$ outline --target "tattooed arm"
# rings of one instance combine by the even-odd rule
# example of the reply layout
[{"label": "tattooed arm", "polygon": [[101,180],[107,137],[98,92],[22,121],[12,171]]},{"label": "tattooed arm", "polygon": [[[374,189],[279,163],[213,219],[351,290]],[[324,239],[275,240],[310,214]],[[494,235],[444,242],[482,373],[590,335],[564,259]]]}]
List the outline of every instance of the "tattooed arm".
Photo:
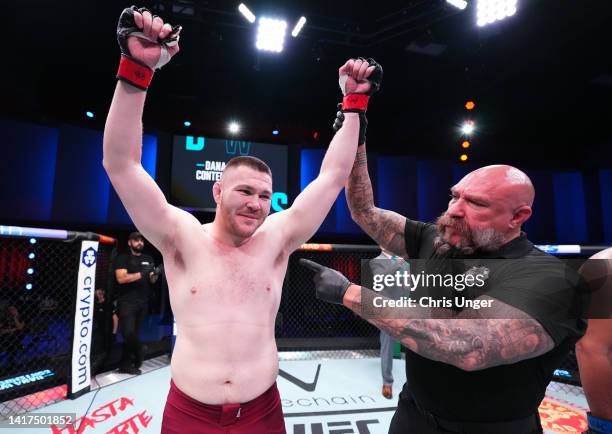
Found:
[{"label": "tattooed arm", "polygon": [[346,185],[346,198],[353,220],[379,245],[396,255],[404,257],[407,255],[404,234],[406,218],[397,213],[375,207],[371,182],[368,172],[366,151],[365,144],[358,147],[356,158],[350,175]]},{"label": "tattooed arm", "polygon": [[[377,314],[365,319],[380,329],[392,335],[406,347],[424,357],[452,365],[466,371],[480,370],[496,366],[514,363],[541,355],[554,348],[554,342],[539,322],[520,310],[493,298],[482,295],[479,300],[490,301],[491,308],[465,309],[458,314],[449,309],[433,309],[416,307],[402,308],[383,308],[378,310]],[[362,315],[364,304],[371,306],[371,300],[362,303],[362,293],[369,299],[377,295],[370,290],[351,284],[345,295],[343,304],[357,314]]]}]

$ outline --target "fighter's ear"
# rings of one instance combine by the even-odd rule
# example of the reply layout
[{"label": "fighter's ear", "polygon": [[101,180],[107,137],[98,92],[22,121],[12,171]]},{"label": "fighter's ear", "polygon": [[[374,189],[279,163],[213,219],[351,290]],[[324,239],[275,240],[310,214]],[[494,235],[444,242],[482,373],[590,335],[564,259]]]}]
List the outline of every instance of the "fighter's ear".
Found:
[{"label": "fighter's ear", "polygon": [[220,203],[222,186],[221,183],[222,182],[215,182],[213,185],[213,197],[217,205],[218,204]]}]

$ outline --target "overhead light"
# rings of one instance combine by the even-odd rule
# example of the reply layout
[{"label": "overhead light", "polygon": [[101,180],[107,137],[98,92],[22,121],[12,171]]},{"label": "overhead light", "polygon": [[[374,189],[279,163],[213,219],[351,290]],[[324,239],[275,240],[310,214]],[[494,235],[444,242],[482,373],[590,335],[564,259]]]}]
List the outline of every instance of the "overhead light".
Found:
[{"label": "overhead light", "polygon": [[468,110],[473,110],[475,108],[475,104],[474,102],[470,100],[471,101],[466,102],[465,107]]},{"label": "overhead light", "polygon": [[185,127],[189,127],[191,126],[191,122],[186,120],[187,121],[183,121],[185,122],[183,123]]},{"label": "overhead light", "polygon": [[517,0],[478,0],[477,7],[477,25],[481,27],[514,15],[517,10]]},{"label": "overhead light", "polygon": [[272,134],[276,136],[277,135],[279,135],[279,130],[276,129],[272,131]]},{"label": "overhead light", "polygon": [[230,123],[228,126],[228,131],[232,134],[237,134],[240,130],[240,124],[239,124],[236,122],[230,122]]},{"label": "overhead light", "polygon": [[467,6],[468,5],[467,1],[463,0],[446,0],[447,3],[461,10],[464,10]]},{"label": "overhead light", "polygon": [[464,162],[468,160],[468,156],[467,154],[463,154],[460,156],[460,160],[463,162]]},{"label": "overhead light", "polygon": [[465,121],[462,126],[462,130],[463,134],[468,135],[472,134],[474,131],[474,122],[472,121]]},{"label": "overhead light", "polygon": [[286,21],[264,17],[259,18],[258,32],[256,46],[260,50],[276,52],[281,52],[283,48],[287,24]]},{"label": "overhead light", "polygon": [[292,37],[297,37],[297,36],[303,27],[306,22],[306,19],[303,15],[298,21],[292,31],[291,34]]},{"label": "overhead light", "polygon": [[91,119],[94,118],[95,114],[91,111],[86,111],[86,117]]},{"label": "overhead light", "polygon": [[241,13],[250,23],[254,23],[256,19],[256,17],[249,9],[245,4],[241,3],[238,7],[238,9]]},{"label": "overhead light", "polygon": [[470,145],[471,145],[469,141],[465,140],[464,142],[463,140],[461,147],[462,145],[462,148],[466,149],[470,147]]}]

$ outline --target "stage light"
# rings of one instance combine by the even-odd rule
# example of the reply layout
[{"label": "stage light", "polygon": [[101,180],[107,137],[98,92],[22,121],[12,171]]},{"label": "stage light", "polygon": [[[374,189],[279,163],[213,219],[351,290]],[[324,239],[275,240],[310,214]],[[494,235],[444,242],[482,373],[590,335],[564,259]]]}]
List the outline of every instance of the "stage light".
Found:
[{"label": "stage light", "polygon": [[258,32],[256,46],[260,50],[276,52],[281,52],[283,49],[284,42],[287,24],[285,21],[265,17],[261,17],[259,20]]},{"label": "stage light", "polygon": [[33,259],[35,258],[35,254],[34,253],[30,253],[28,256],[28,258],[32,260]]},{"label": "stage light", "polygon": [[255,15],[251,12],[245,4],[241,3],[238,7],[238,9],[243,16],[251,23],[254,23],[256,19]]},{"label": "stage light", "polygon": [[236,122],[230,122],[228,126],[228,130],[230,134],[237,134],[240,130],[240,124]]},{"label": "stage light", "polygon": [[86,117],[91,119],[94,118],[95,114],[94,113],[90,111],[86,111]]},{"label": "stage light", "polygon": [[473,110],[475,107],[475,103],[472,101],[468,101],[467,103],[466,101],[465,108],[468,110]]},{"label": "stage light", "polygon": [[272,135],[279,135],[279,130],[276,129],[272,131]]},{"label": "stage light", "polygon": [[462,145],[462,148],[466,149],[470,147],[470,142],[466,140],[467,141],[463,141],[461,147]]},{"label": "stage light", "polygon": [[33,286],[31,285],[33,284],[30,283],[26,284],[25,288],[28,290],[31,290]]},{"label": "stage light", "polygon": [[464,135],[471,135],[474,131],[475,128],[474,123],[473,121],[465,121],[462,126],[462,131]]},{"label": "stage light", "polygon": [[30,275],[32,275],[34,273],[34,269],[32,268],[28,268],[27,270],[27,274]]},{"label": "stage light", "polygon": [[30,238],[29,242],[31,243],[29,244],[36,244],[36,242],[37,242],[35,238]]},{"label": "stage light", "polygon": [[467,154],[463,154],[460,156],[460,160],[463,162],[467,161],[468,159],[468,158]]},{"label": "stage light", "polygon": [[467,6],[468,5],[467,1],[463,0],[446,0],[447,3],[461,10],[464,10]]},{"label": "stage light", "polygon": [[184,121],[183,125],[186,127],[190,127],[191,126],[191,122],[189,121]]},{"label": "stage light", "polygon": [[297,37],[297,36],[303,27],[306,22],[306,19],[303,15],[298,21],[292,31],[291,34],[292,37]]},{"label": "stage light", "polygon": [[514,15],[517,10],[517,0],[478,0],[477,7],[477,25],[481,27]]},{"label": "stage light", "polygon": [[313,134],[313,139],[316,140],[318,139],[319,133],[318,131],[314,131]]}]

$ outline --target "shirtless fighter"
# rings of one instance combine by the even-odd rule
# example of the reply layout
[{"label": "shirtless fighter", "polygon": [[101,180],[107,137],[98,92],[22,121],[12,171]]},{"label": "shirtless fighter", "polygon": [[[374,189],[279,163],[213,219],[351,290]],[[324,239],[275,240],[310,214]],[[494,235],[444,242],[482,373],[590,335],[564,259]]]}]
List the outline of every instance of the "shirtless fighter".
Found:
[{"label": "shirtless fighter", "polygon": [[297,197],[290,209],[269,216],[273,174],[264,162],[251,157],[240,157],[228,162],[221,180],[214,185],[213,193],[217,206],[214,222],[202,225],[193,215],[168,204],[162,192],[141,166],[142,113],[147,89],[154,72],[179,51],[178,42],[180,27],[173,27],[144,9],[132,7],[123,11],[119,20],[118,38],[122,53],[117,85],[105,127],[103,163],[113,185],[137,228],[163,255],[172,305],[177,325],[177,339],[171,366],[172,380],[162,423],[162,434],[225,433],[272,434],[285,432],[282,410],[276,383],[278,358],[274,335],[274,325],[289,255],[316,232],[343,187],[352,168],[360,135],[364,136],[366,108],[369,96],[379,89],[383,69],[373,61],[349,60],[339,70],[345,115],[344,126],[336,133],[323,160],[319,176]]},{"label": "shirtless fighter", "polygon": [[580,271],[587,281],[591,283],[591,289],[599,289],[593,296],[592,303],[602,310],[588,321],[588,326],[585,336],[576,344],[576,353],[582,385],[590,410],[588,414],[588,430],[582,434],[612,434],[612,318],[610,314],[612,305],[612,247],[594,254],[582,267]]}]

